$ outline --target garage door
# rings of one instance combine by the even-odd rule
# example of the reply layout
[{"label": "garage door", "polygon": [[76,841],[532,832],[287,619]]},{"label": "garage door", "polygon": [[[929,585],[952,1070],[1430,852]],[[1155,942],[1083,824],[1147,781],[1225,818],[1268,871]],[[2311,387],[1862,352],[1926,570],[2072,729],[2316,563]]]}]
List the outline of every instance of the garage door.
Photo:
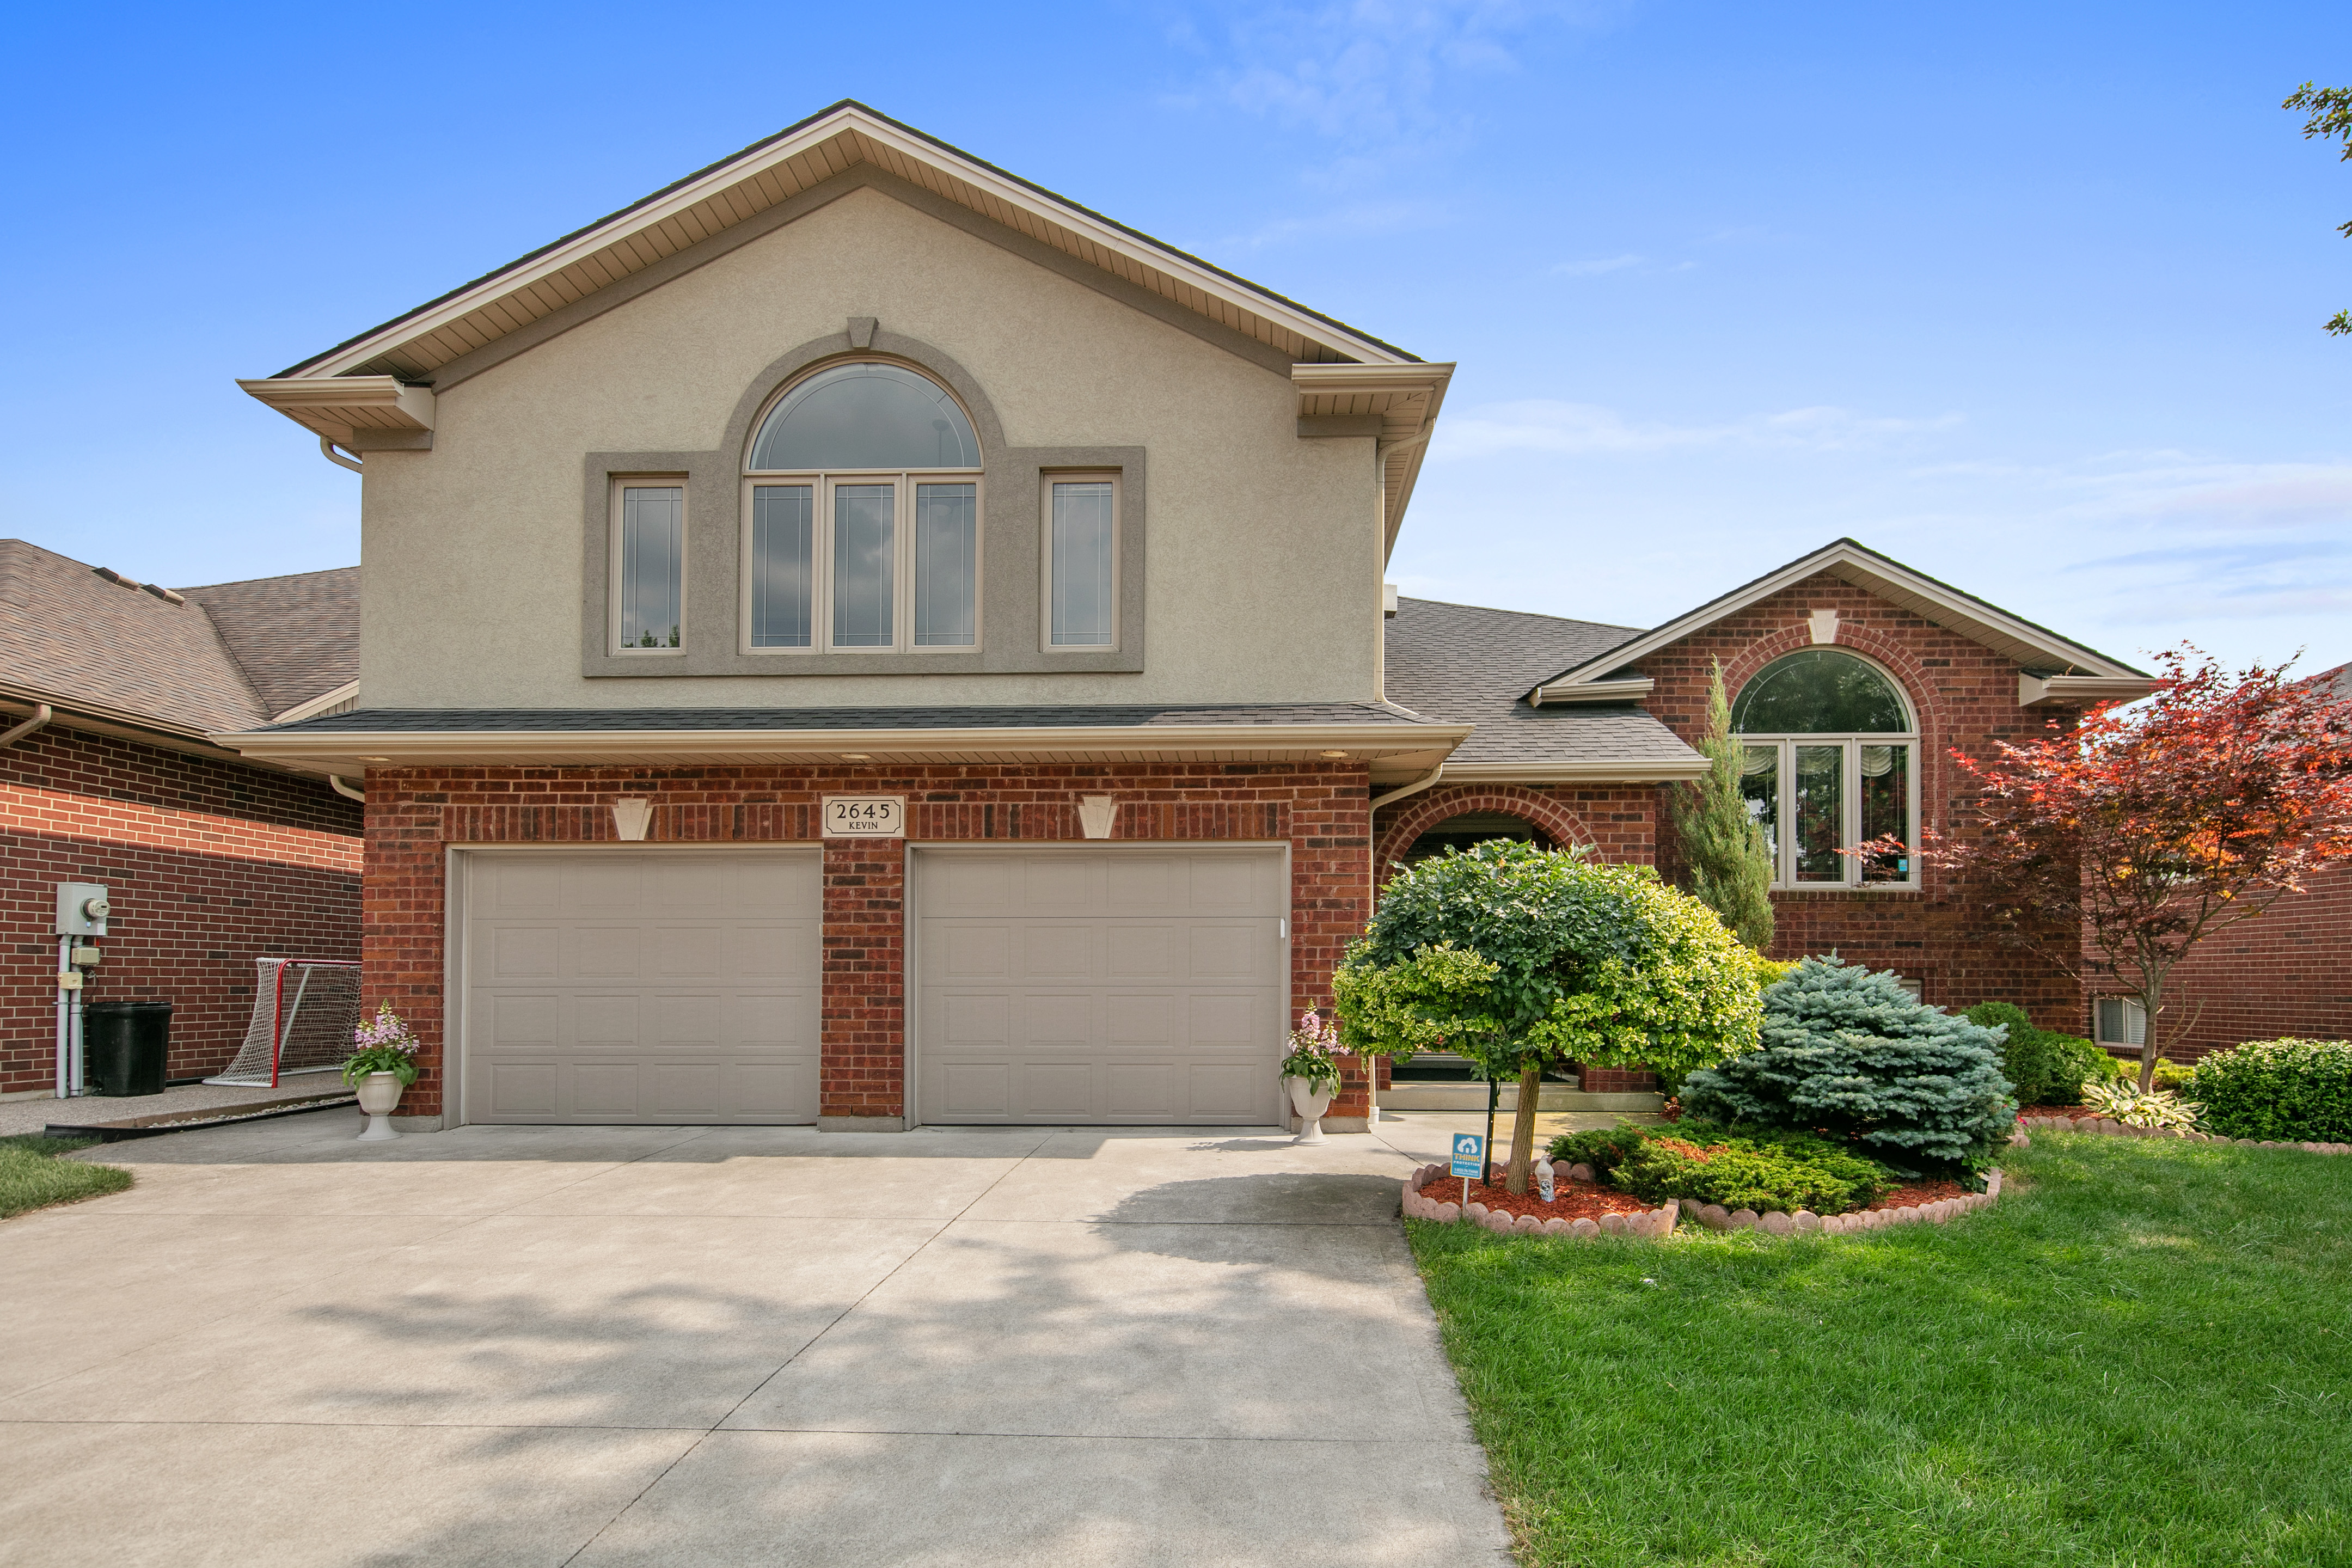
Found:
[{"label": "garage door", "polygon": [[465,1116],[471,1122],[813,1122],[817,1111],[821,882],[814,851],[657,852],[615,847],[545,853],[469,852],[465,880]]},{"label": "garage door", "polygon": [[1093,1122],[1265,1124],[1276,1119],[1286,985],[1285,866],[1279,850],[1174,850],[1139,847],[1003,851],[916,850],[918,1114],[928,1122]]}]

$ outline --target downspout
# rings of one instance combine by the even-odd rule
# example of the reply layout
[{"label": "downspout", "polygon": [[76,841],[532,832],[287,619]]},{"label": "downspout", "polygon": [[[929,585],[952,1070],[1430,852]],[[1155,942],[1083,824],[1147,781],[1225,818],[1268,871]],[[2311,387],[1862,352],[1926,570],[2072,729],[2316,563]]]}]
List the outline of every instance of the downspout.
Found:
[{"label": "downspout", "polygon": [[51,705],[45,703],[36,703],[27,720],[0,733],[0,749],[4,749],[47,725],[54,715]]},{"label": "downspout", "polygon": [[340,795],[365,805],[366,797],[363,789],[355,789],[341,776],[330,774],[329,779],[331,787]]},{"label": "downspout", "polygon": [[1370,801],[1371,808],[1375,812],[1396,802],[1426,790],[1440,782],[1445,764],[1441,763],[1422,778]]},{"label": "downspout", "polygon": [[320,446],[321,453],[330,461],[356,473],[364,473],[362,462],[352,458],[340,455],[335,449],[336,444],[329,436],[320,435]]}]

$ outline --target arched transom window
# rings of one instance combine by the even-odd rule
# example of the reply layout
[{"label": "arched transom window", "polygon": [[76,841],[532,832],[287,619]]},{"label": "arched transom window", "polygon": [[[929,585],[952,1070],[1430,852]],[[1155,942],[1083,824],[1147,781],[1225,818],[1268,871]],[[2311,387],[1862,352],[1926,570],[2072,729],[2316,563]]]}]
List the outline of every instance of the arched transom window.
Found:
[{"label": "arched transom window", "polygon": [[[1878,666],[1843,649],[1815,647],[1777,658],[1744,685],[1732,706],[1732,727],[1745,742],[1742,788],[1750,814],[1763,827],[1772,850],[1775,886],[1916,885],[1915,824],[1917,816],[1916,728],[1909,705],[1898,686]],[[1859,846],[1887,842],[1900,847],[1856,854]]]},{"label": "arched transom window", "polygon": [[970,418],[951,393],[904,364],[873,362],[833,364],[790,386],[760,422],[747,459],[742,618],[748,652],[968,651],[978,647],[981,449]]}]

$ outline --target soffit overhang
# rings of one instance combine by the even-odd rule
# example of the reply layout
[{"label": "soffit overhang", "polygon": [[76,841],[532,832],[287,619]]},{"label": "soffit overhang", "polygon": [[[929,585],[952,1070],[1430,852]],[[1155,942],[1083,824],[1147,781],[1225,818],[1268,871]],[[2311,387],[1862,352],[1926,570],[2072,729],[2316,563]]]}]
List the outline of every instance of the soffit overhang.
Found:
[{"label": "soffit overhang", "polygon": [[1818,574],[1830,574],[1967,637],[2031,672],[2103,678],[2111,682],[2153,681],[2145,672],[1911,569],[1850,539],[1842,539],[1667,623],[1597,655],[1530,689],[1528,698],[1551,703],[1570,699],[1572,688],[1602,682],[1616,672],[1696,632]]},{"label": "soffit overhang", "polygon": [[1194,311],[1299,363],[1417,363],[1412,354],[1115,221],[855,101],[845,100],[449,293],[268,379],[386,375],[408,384],[430,382],[434,371],[861,164],[872,165]]},{"label": "soffit overhang", "polygon": [[910,729],[438,730],[267,730],[217,734],[213,742],[248,756],[341,773],[361,773],[369,768],[438,766],[660,766],[839,765],[855,752],[859,768],[906,764],[974,765],[1035,763],[1269,763],[1348,760],[1367,763],[1374,783],[1400,782],[1424,774],[1443,762],[1471,731],[1471,725],[1385,723],[1064,726]]},{"label": "soffit overhang", "polygon": [[1291,371],[1300,420],[1361,420],[1364,432],[1376,436],[1382,491],[1383,559],[1392,551],[1455,364],[1449,363],[1413,362],[1402,363],[1297,363]]}]

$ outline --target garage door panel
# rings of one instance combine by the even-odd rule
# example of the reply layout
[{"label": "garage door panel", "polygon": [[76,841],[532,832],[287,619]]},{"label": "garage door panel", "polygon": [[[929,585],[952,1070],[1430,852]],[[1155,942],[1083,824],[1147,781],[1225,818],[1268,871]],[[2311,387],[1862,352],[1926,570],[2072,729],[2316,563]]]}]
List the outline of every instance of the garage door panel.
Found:
[{"label": "garage door panel", "polygon": [[[812,1121],[817,1113],[821,880],[813,853],[668,853],[613,848],[540,855],[481,852],[468,858],[467,886],[466,1115],[478,1121]],[[560,957],[550,973],[547,933],[553,931]]]},{"label": "garage door panel", "polygon": [[915,851],[910,890],[919,979],[915,996],[919,1115],[931,1121],[990,1121],[1264,1123],[1274,1116],[1286,991],[1286,952],[1278,926],[1287,900],[1281,853],[1137,847],[1004,852]]}]

